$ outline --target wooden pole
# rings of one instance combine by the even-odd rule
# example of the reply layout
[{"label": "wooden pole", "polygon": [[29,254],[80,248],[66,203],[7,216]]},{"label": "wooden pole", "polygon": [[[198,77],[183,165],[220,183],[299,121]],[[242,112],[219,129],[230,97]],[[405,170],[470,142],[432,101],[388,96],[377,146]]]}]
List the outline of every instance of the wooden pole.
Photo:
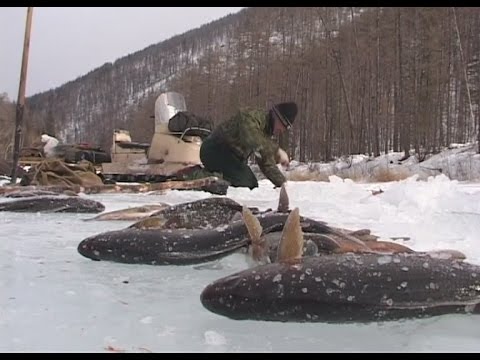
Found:
[{"label": "wooden pole", "polygon": [[30,39],[31,24],[32,22],[33,7],[28,7],[27,9],[26,26],[25,31],[23,52],[18,97],[16,107],[16,123],[14,144],[13,161],[11,176],[11,183],[15,184],[17,176],[16,175],[19,157],[22,128],[24,109],[27,70]]}]

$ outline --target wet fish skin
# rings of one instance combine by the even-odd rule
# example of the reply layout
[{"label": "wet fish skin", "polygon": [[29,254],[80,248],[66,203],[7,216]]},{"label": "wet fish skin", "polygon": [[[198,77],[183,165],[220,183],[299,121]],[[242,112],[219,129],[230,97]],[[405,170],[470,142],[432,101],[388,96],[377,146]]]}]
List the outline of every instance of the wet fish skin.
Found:
[{"label": "wet fish skin", "polygon": [[407,318],[428,317],[452,313],[480,313],[480,267],[472,264],[444,259],[433,258],[423,254],[399,254],[391,255],[369,254],[337,254],[314,257],[307,257],[294,261],[268,264],[245,270],[220,279],[207,286],[201,294],[200,299],[204,307],[214,313],[238,320],[250,320],[340,323],[386,321]]},{"label": "wet fish skin", "polygon": [[[235,221],[232,220],[242,211],[242,206],[231,203],[233,200],[226,198],[219,198],[227,201],[223,201],[218,203],[206,202],[215,198],[202,199],[202,203],[197,202],[176,205],[163,209],[147,218],[133,224],[128,228],[145,229],[212,229],[219,226],[225,226],[237,222],[244,222],[240,219]],[[249,208],[257,217],[264,228],[276,225],[276,231],[281,231],[289,213],[267,212],[260,212],[255,208]],[[331,228],[323,222],[301,217],[303,231],[307,232],[330,233]],[[187,204],[190,204],[196,208],[189,209]]]},{"label": "wet fish skin", "polygon": [[[146,229],[211,229],[223,225],[229,224],[234,216],[238,213],[242,211],[242,205],[229,198],[223,197],[212,197],[191,202],[183,203],[167,207],[154,213],[149,217],[130,226],[131,228]],[[258,209],[250,208],[254,213],[258,213]]]},{"label": "wet fish skin", "polygon": [[77,249],[80,254],[93,260],[101,260],[125,263],[161,265],[186,265],[202,263],[226,256],[247,245],[249,240],[245,226],[239,223],[234,226],[195,230],[187,229],[165,230],[157,230],[149,229],[145,230],[127,228],[123,230],[105,232],[85,239],[79,244]]},{"label": "wet fish skin", "polygon": [[[196,264],[224,257],[249,244],[250,240],[247,229],[242,220],[208,229],[141,229],[129,227],[125,229],[101,233],[82,240],[78,246],[78,252],[82,255],[93,260],[102,260],[129,263],[163,265],[175,264],[179,265]],[[283,213],[263,214],[257,217],[263,228],[283,227],[288,215]],[[301,224],[303,232],[314,231],[323,231],[328,233],[331,229],[322,223],[305,218]]]},{"label": "wet fish skin", "polygon": [[70,196],[66,197],[62,196],[40,196],[36,197],[23,198],[12,201],[0,202],[0,211],[23,212],[42,212],[65,213],[99,213],[105,210],[105,206],[100,202],[76,196]]}]

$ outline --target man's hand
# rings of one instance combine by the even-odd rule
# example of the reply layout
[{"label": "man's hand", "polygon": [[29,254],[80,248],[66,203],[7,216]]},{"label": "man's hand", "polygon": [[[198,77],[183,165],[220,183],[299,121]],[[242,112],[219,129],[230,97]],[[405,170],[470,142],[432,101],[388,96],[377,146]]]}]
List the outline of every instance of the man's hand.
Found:
[{"label": "man's hand", "polygon": [[281,164],[284,167],[288,167],[289,165],[289,159],[288,155],[283,149],[279,148],[276,154],[276,160],[277,164]]}]

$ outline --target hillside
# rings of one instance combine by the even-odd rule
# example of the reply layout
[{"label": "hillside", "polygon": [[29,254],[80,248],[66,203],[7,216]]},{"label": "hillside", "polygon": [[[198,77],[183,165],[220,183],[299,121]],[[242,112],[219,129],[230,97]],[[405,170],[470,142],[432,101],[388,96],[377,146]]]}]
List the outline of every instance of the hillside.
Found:
[{"label": "hillside", "polygon": [[238,107],[249,106],[265,107],[271,101],[294,100],[299,104],[300,112],[292,133],[280,141],[294,159],[301,161],[328,161],[343,155],[356,154],[378,155],[390,151],[409,153],[410,149],[434,152],[450,144],[476,141],[479,135],[480,73],[479,8],[248,8],[106,64],[60,87],[27,98],[30,115],[30,126],[55,135],[65,142],[88,142],[106,147],[110,147],[112,130],[119,127],[129,129],[137,141],[149,141],[153,130],[152,114],[155,97],[163,90],[179,91],[185,95],[189,110],[219,122],[231,115]]}]

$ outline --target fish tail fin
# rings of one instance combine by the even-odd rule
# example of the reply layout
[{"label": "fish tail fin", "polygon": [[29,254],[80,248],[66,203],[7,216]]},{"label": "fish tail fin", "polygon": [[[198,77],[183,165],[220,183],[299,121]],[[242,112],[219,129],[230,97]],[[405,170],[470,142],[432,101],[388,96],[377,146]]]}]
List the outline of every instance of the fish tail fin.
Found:
[{"label": "fish tail fin", "polygon": [[268,255],[268,243],[262,236],[263,229],[258,219],[256,218],[248,207],[244,206],[242,208],[242,214],[245,225],[246,226],[251,240],[250,253],[254,261],[259,262],[270,262]]},{"label": "fish tail fin", "polygon": [[303,233],[300,222],[299,208],[295,208],[289,215],[285,223],[281,237],[280,243],[278,249],[277,257],[277,261],[281,261],[297,259],[301,258],[303,251],[304,242]]},{"label": "fish tail fin", "polygon": [[280,212],[285,213],[289,211],[289,199],[288,194],[286,190],[286,185],[284,184],[286,183],[282,184],[280,191],[278,207],[277,206],[277,211]]}]

